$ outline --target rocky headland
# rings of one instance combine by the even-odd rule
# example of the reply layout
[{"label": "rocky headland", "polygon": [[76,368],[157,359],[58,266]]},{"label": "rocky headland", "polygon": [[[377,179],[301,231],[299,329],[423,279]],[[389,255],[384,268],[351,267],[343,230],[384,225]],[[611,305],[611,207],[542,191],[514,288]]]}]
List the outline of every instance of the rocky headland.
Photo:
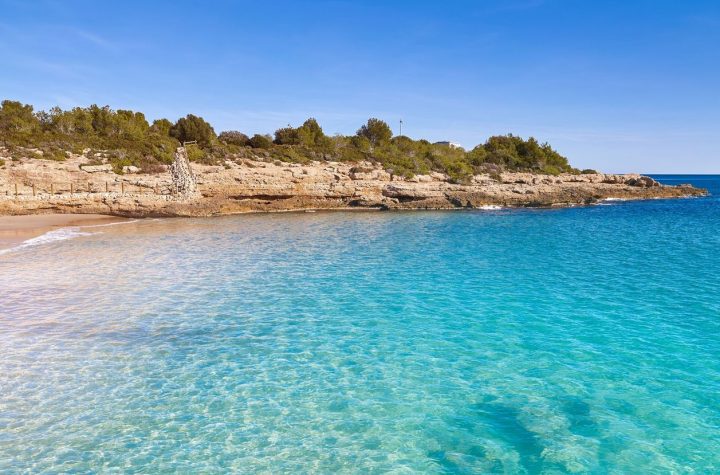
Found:
[{"label": "rocky headland", "polygon": [[56,213],[96,213],[132,217],[189,216],[209,216],[253,212],[355,209],[449,209],[499,207],[555,207],[593,204],[606,199],[625,199],[630,200],[701,196],[707,192],[689,185],[665,186],[646,176],[593,173],[553,175],[522,173],[479,174],[462,184],[453,183],[446,174],[435,173],[407,178],[392,175],[380,166],[372,163],[314,162],[303,164],[256,159],[229,160],[216,166],[188,162],[184,149],[179,148],[173,165],[149,174],[130,166],[121,174],[116,174],[110,165],[97,164],[85,155],[73,155],[62,161],[30,159],[5,159],[5,166],[0,168],[0,215]]}]

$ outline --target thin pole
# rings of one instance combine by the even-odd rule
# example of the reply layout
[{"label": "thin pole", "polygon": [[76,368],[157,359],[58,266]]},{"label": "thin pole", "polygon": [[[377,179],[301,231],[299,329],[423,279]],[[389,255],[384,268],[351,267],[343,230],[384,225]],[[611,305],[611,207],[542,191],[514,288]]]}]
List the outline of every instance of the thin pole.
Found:
[{"label": "thin pole", "polygon": [[16,182],[15,184],[15,195],[17,198],[18,194],[18,186]]},{"label": "thin pole", "polygon": [[109,191],[108,188],[108,183],[106,180],[105,185],[105,192],[107,193]]},{"label": "thin pole", "polygon": [[72,197],[74,191],[74,187],[73,183],[70,183],[70,193]]},{"label": "thin pole", "polygon": [[50,185],[50,193],[53,194],[54,194],[54,185],[52,182]]},{"label": "thin pole", "polygon": [[121,182],[121,193],[124,194],[125,192],[125,186],[124,182]]},{"label": "thin pole", "polygon": [[34,198],[36,195],[36,187],[34,183],[32,186],[32,191]]}]

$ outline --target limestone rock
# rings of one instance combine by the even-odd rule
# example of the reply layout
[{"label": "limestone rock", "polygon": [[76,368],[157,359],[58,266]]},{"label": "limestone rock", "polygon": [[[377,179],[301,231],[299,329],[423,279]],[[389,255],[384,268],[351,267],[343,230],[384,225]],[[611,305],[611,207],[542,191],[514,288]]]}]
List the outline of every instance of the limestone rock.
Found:
[{"label": "limestone rock", "polygon": [[[108,164],[102,165],[80,165],[81,170],[89,173],[110,172],[114,171],[112,165]],[[126,168],[128,167],[123,167]]]}]

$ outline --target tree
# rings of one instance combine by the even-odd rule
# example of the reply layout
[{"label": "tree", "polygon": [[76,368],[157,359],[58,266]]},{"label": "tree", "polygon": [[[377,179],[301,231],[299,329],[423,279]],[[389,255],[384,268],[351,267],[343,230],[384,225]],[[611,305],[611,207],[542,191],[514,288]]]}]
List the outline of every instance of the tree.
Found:
[{"label": "tree", "polygon": [[357,135],[367,138],[374,146],[381,144],[388,141],[392,138],[392,131],[386,122],[376,118],[371,118],[357,131]]},{"label": "tree", "polygon": [[327,139],[322,129],[315,118],[309,118],[297,130],[298,139],[301,144],[311,147],[322,145],[324,145],[325,139]]},{"label": "tree", "polygon": [[145,137],[150,127],[143,113],[139,112],[134,112],[130,110],[116,110],[116,121],[118,134],[124,138],[135,140],[140,140]]},{"label": "tree", "polygon": [[299,143],[298,134],[296,129],[289,125],[286,127],[275,130],[275,137],[274,142],[279,145],[294,145]]},{"label": "tree", "polygon": [[173,126],[172,122],[167,119],[162,119],[156,119],[152,124],[150,128],[151,131],[160,135],[165,136],[170,136],[170,131]]},{"label": "tree", "polygon": [[0,109],[0,131],[26,133],[32,133],[35,129],[39,127],[39,121],[33,113],[33,107],[30,105],[24,105],[17,101],[4,100],[1,104]]},{"label": "tree", "polygon": [[249,141],[249,137],[245,134],[241,132],[237,131],[224,131],[219,134],[218,139],[220,141],[230,145],[244,146],[248,145]]},{"label": "tree", "polygon": [[178,120],[170,130],[170,135],[174,137],[180,142],[197,141],[198,145],[202,147],[208,147],[215,140],[216,136],[214,130],[211,125],[202,118],[189,113],[187,116]]},{"label": "tree", "polygon": [[271,147],[272,141],[270,137],[266,135],[255,134],[249,141],[249,145],[253,148],[258,148],[267,149]]},{"label": "tree", "polygon": [[488,154],[486,150],[482,145],[478,145],[466,154],[467,161],[473,166],[479,166],[486,162]]}]

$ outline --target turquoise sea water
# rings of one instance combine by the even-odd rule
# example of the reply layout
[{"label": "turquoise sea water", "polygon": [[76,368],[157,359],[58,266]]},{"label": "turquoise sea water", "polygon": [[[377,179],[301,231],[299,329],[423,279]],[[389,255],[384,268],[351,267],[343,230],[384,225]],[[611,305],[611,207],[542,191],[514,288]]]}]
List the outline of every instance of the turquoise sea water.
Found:
[{"label": "turquoise sea water", "polygon": [[91,235],[33,246],[0,255],[0,473],[608,473],[718,473],[720,465],[720,177],[663,177],[667,183],[693,182],[716,193],[708,198],[627,202],[559,210],[513,210],[458,212],[381,212],[254,215],[208,219],[144,220],[129,224],[82,229]]}]

